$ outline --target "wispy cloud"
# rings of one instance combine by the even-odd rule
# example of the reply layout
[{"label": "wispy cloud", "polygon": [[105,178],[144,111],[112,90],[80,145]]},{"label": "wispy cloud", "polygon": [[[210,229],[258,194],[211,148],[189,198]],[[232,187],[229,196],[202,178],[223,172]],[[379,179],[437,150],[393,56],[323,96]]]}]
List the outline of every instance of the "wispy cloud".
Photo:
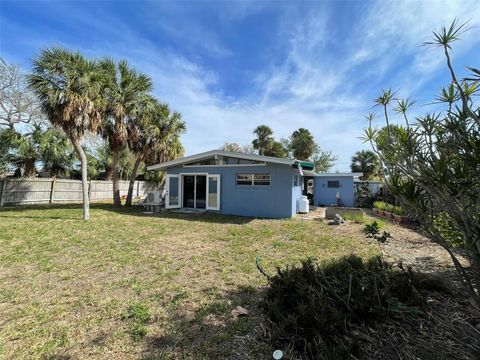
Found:
[{"label": "wispy cloud", "polygon": [[[372,100],[383,87],[401,88],[401,94],[423,97],[435,90],[431,84],[443,65],[442,54],[421,46],[422,42],[429,39],[433,30],[457,17],[462,20],[472,19],[472,28],[454,48],[454,60],[462,61],[472,53],[480,38],[479,33],[480,6],[475,1],[425,2],[380,2],[365,3],[356,8],[362,14],[351,14],[351,20],[343,20],[351,29],[338,29],[338,17],[345,15],[332,4],[312,3],[308,6],[246,2],[224,4],[204,10],[200,5],[190,8],[184,3],[145,3],[144,9],[137,9],[127,21],[114,11],[107,11],[103,2],[86,8],[76,3],[60,4],[42,10],[57,19],[55,24],[43,25],[42,32],[23,26],[21,20],[2,19],[2,28],[17,29],[22,51],[5,45],[5,37],[1,32],[2,52],[12,57],[10,61],[26,62],[23,54],[33,54],[38,47],[51,45],[53,41],[84,52],[90,56],[109,56],[125,59],[153,77],[156,95],[182,113],[188,128],[184,141],[188,154],[217,147],[227,141],[243,144],[251,142],[253,128],[262,123],[270,125],[278,138],[289,136],[298,127],[309,128],[323,148],[333,150],[340,158],[334,169],[348,170],[350,157],[355,151],[365,147],[358,138],[364,125],[363,115],[372,109]],[[250,20],[269,21],[268,36],[261,53],[240,53],[238,49],[252,49],[243,43],[233,44],[231,38],[238,31],[246,31]],[[225,86],[229,66],[234,74],[240,73],[248,77],[242,81],[249,85],[242,96],[232,96]],[[237,69],[239,61],[252,56],[263,61],[248,69]],[[84,30],[89,35],[78,40],[75,35],[62,33],[68,27]],[[239,40],[252,43],[258,40],[250,35]],[[202,18],[196,13],[206,11]]]}]

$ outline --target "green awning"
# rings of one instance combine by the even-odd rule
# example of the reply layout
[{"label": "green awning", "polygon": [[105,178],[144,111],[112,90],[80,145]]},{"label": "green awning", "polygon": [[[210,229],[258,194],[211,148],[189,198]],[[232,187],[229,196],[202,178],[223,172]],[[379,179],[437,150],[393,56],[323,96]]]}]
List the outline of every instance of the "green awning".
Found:
[{"label": "green awning", "polygon": [[300,164],[302,168],[307,170],[310,169],[310,170],[314,169],[314,163],[305,161],[301,161]]}]

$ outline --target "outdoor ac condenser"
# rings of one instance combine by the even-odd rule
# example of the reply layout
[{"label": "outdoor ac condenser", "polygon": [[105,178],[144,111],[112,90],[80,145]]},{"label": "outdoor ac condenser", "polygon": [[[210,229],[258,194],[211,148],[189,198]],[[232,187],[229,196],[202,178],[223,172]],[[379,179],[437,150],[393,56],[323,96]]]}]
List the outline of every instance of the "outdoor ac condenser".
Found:
[{"label": "outdoor ac condenser", "polygon": [[162,199],[161,192],[159,191],[151,191],[153,192],[148,192],[144,203],[150,205],[159,205],[162,203]]}]

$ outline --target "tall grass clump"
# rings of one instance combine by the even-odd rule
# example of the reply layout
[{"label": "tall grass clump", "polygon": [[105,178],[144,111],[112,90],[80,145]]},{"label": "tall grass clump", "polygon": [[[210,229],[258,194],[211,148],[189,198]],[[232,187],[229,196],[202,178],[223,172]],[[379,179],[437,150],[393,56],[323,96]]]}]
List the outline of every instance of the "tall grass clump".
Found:
[{"label": "tall grass clump", "polygon": [[311,259],[304,261],[298,266],[288,266],[283,269],[277,269],[277,274],[270,279],[262,305],[264,311],[271,324],[272,345],[287,348],[292,348],[304,357],[315,359],[324,357],[333,351],[342,354],[360,355],[355,335],[351,328],[382,320],[392,316],[406,316],[410,313],[420,311],[425,305],[425,298],[421,290],[430,287],[442,288],[441,284],[403,267],[395,269],[379,257],[365,261],[354,254],[337,260],[319,263]]}]

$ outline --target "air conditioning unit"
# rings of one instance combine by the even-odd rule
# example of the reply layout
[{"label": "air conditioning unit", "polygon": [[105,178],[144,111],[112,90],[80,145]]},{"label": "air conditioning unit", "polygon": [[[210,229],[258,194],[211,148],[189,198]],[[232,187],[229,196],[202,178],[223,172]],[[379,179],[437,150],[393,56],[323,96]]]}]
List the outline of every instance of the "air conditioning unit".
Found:
[{"label": "air conditioning unit", "polygon": [[162,204],[162,193],[159,191],[151,191],[153,192],[148,192],[144,202],[144,204],[153,205],[158,205]]}]

